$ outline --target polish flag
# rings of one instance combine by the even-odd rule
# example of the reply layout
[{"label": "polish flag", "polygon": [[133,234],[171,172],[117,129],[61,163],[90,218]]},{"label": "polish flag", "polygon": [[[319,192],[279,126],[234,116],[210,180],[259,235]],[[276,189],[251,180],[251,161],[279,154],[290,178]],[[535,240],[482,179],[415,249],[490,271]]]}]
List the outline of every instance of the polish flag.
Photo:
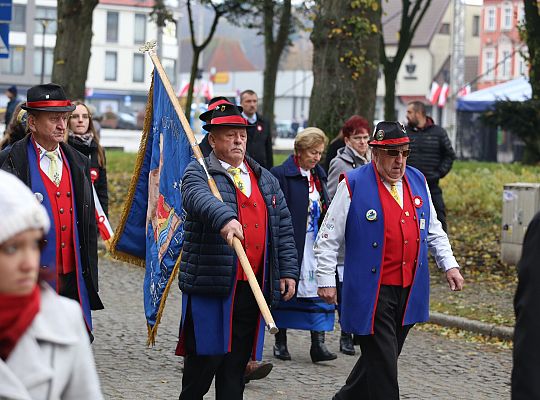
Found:
[{"label": "polish flag", "polygon": [[465,85],[467,86],[462,87],[459,91],[457,95],[457,97],[462,97],[467,95],[471,93],[471,86],[469,85]]},{"label": "polish flag", "polygon": [[428,99],[432,105],[436,104],[439,98],[442,87],[436,82],[432,82],[430,92],[428,96]]},{"label": "polish flag", "polygon": [[437,105],[442,108],[446,104],[449,91],[449,85],[446,83],[445,82],[442,86],[439,97]]},{"label": "polish flag", "polygon": [[95,212],[98,229],[102,238],[106,242],[107,248],[113,235],[113,230],[101,205],[95,189],[93,185],[92,185],[94,201],[95,203]]}]

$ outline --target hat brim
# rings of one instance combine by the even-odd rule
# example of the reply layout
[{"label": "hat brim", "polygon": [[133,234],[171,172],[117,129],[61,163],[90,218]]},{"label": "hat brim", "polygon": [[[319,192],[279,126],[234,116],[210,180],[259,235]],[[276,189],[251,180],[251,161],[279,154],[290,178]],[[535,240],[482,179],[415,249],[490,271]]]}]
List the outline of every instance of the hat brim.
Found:
[{"label": "hat brim", "polygon": [[209,132],[214,128],[219,127],[236,127],[243,128],[247,129],[248,125],[244,124],[234,123],[224,123],[222,124],[206,124],[202,126],[203,129]]},{"label": "hat brim", "polygon": [[35,107],[29,107],[25,105],[21,105],[21,109],[28,111],[36,111],[57,112],[70,112],[74,110],[75,110],[76,106],[74,105],[69,106],[53,107],[39,107],[33,108]]},{"label": "hat brim", "polygon": [[[211,119],[214,109],[210,109],[212,110],[208,110],[199,115],[199,119],[204,122],[206,122]],[[240,113],[244,112],[243,111],[243,107],[239,106],[236,106]]]},{"label": "hat brim", "polygon": [[383,139],[383,141],[372,140],[368,142],[368,145],[372,147],[398,147],[403,145],[410,144],[411,140],[407,137],[405,138],[401,138],[406,140],[395,141],[397,142],[386,141],[386,143]]}]

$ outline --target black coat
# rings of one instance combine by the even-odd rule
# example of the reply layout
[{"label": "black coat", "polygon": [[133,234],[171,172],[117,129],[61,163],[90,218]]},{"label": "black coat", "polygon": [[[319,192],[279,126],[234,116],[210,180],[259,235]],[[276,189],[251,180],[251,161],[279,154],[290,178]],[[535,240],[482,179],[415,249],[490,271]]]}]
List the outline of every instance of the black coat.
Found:
[{"label": "black coat", "polygon": [[540,341],[538,336],[540,331],[540,319],[538,315],[540,308],[540,268],[539,264],[540,256],[540,212],[534,218],[529,225],[524,240],[521,260],[518,265],[518,274],[519,280],[514,302],[516,318],[514,337],[512,383],[512,400],[519,400],[540,399],[540,382],[538,373],[540,368]]},{"label": "black coat", "polygon": [[[98,174],[98,178],[95,180],[94,185],[100,203],[106,215],[108,216],[108,188],[106,168],[104,166],[100,166],[98,162],[98,145],[93,139],[89,146],[76,139],[69,135],[68,144],[75,148],[78,151],[89,158],[90,162],[90,168],[97,170]],[[104,165],[107,162],[104,159]]]},{"label": "black coat", "polygon": [[269,169],[273,167],[272,134],[268,123],[257,113],[257,120],[255,124],[247,126],[247,154],[263,167]]},{"label": "black coat", "polygon": [[[65,143],[59,143],[69,163],[77,211],[76,220],[80,244],[80,253],[82,265],[82,271],[89,297],[90,305],[93,310],[102,309],[103,305],[98,294],[98,268],[97,245],[97,229],[93,196],[91,186],[89,160],[84,156]],[[0,152],[0,169],[13,174],[23,181],[27,186],[31,187],[27,148],[30,134],[23,139],[17,142],[10,148]]]},{"label": "black coat", "polygon": [[[182,183],[183,206],[187,214],[184,226],[185,235],[180,266],[179,286],[183,293],[216,296],[227,296],[232,288],[236,274],[237,259],[233,249],[221,238],[220,231],[229,220],[238,218],[236,190],[232,180],[212,152],[206,161],[210,175],[214,178],[217,187],[223,199],[223,202],[214,197],[208,186],[206,174],[198,162],[194,161],[187,166]],[[268,171],[246,156],[246,161],[255,174],[260,191],[264,198],[268,216],[267,259],[270,279],[265,286],[269,288],[267,302],[275,306],[280,299],[279,279],[286,278],[298,280],[299,270],[294,244],[291,217],[282,192],[276,179]]]},{"label": "black coat", "polygon": [[448,174],[456,157],[450,141],[446,132],[442,127],[434,124],[432,119],[428,116],[428,121],[425,127],[421,129],[409,126],[405,127],[411,141],[410,145],[411,153],[407,160],[407,164],[418,169],[425,175],[429,188],[432,193],[437,191],[439,180]]}]

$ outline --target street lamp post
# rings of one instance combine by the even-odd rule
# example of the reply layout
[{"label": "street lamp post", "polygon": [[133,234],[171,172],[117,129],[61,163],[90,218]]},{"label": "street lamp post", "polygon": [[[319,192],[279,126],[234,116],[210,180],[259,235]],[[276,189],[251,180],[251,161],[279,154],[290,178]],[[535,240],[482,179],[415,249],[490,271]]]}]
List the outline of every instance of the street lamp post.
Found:
[{"label": "street lamp post", "polygon": [[40,22],[42,26],[42,44],[41,48],[42,52],[41,67],[41,72],[40,83],[43,84],[44,82],[45,57],[45,36],[46,30],[50,22],[52,22],[56,20],[52,18],[42,18],[36,17],[38,18],[34,18],[34,20]]}]

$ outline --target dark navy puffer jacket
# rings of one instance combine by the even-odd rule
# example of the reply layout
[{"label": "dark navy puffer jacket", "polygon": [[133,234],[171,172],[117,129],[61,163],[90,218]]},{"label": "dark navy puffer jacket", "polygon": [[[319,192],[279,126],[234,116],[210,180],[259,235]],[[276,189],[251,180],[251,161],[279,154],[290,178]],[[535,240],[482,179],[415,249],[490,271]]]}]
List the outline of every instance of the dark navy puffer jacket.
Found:
[{"label": "dark navy puffer jacket", "polygon": [[[237,258],[233,250],[220,235],[220,231],[227,222],[238,217],[236,191],[233,182],[213,152],[206,159],[209,172],[214,179],[223,199],[223,202],[214,197],[209,188],[206,175],[201,165],[196,161],[191,162],[186,169],[182,184],[183,205],[187,214],[184,229],[185,234],[180,269],[179,287],[184,293],[220,296],[227,296],[232,288],[236,277]],[[299,272],[291,216],[278,182],[270,172],[263,168],[252,159],[246,156],[246,161],[253,171],[257,179],[259,188],[265,200],[268,219],[267,252],[266,256],[268,273],[265,279],[265,295],[267,302],[271,305],[277,305],[280,299],[279,280],[284,277],[298,280]]]}]

